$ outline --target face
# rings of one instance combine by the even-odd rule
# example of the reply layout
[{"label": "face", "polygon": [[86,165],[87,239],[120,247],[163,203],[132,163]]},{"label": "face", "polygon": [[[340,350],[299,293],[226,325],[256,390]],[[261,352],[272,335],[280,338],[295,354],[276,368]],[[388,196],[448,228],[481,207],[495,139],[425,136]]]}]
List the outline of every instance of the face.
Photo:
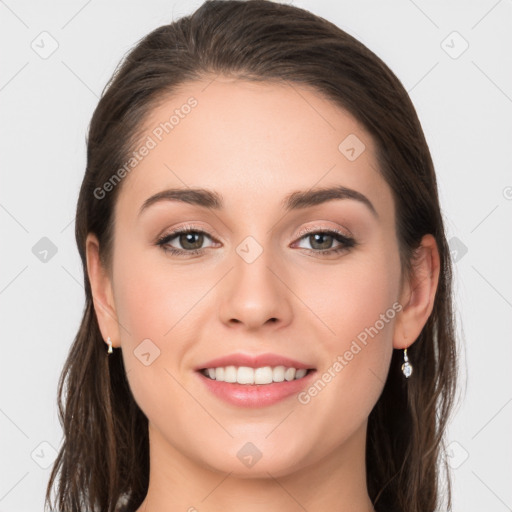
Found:
[{"label": "face", "polygon": [[[115,315],[120,325],[115,345],[121,346],[128,379],[135,399],[148,418],[151,443],[158,443],[160,453],[190,461],[204,468],[241,475],[285,475],[347,450],[353,440],[363,438],[368,416],[382,391],[392,354],[395,323],[400,309],[400,266],[392,192],[377,170],[375,145],[367,131],[352,116],[312,90],[298,86],[256,83],[219,77],[215,80],[190,82],[152,111],[138,147],[148,148],[124,178],[116,206],[111,284]],[[276,383],[256,385],[215,382],[198,371],[214,359],[234,355],[249,356],[248,361],[220,366],[293,366],[285,357],[310,370],[303,378]],[[219,204],[197,202],[201,197],[190,189],[204,189],[212,193]],[[265,375],[268,370],[235,372],[240,378]],[[180,190],[159,199],[148,199],[171,188]],[[332,188],[338,191],[327,196],[312,193]],[[252,360],[261,354],[274,355],[274,359]],[[179,191],[189,193],[179,201]],[[179,234],[185,227],[193,232]]]}]

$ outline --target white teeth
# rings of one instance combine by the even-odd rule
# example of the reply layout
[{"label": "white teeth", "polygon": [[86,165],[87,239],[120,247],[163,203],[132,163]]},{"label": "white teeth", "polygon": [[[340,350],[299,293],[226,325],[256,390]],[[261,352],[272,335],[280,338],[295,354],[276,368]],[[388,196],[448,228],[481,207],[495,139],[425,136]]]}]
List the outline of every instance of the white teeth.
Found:
[{"label": "white teeth", "polygon": [[307,371],[306,369],[298,369],[295,375],[295,377],[296,379],[304,377],[306,375]]},{"label": "white teeth", "polygon": [[254,382],[258,384],[268,384],[272,383],[273,379],[273,371],[271,367],[262,367],[254,370]]},{"label": "white teeth", "polygon": [[236,380],[238,383],[243,384],[254,384],[255,380],[255,373],[253,369],[252,368],[244,367],[239,367],[237,371]]},{"label": "white teeth", "polygon": [[273,382],[277,382],[290,381],[302,378],[306,375],[307,369],[286,368],[285,366],[277,366],[273,368],[269,366],[259,368],[227,366],[227,367],[208,368],[202,371],[203,374],[214,380],[231,383],[248,384],[269,384]]},{"label": "white teeth", "polygon": [[225,382],[233,383],[236,382],[237,378],[237,371],[235,366],[229,366],[225,368],[224,379]]},{"label": "white teeth", "polygon": [[284,378],[286,381],[290,381],[295,379],[296,374],[297,370],[294,368],[287,368],[284,373]]}]

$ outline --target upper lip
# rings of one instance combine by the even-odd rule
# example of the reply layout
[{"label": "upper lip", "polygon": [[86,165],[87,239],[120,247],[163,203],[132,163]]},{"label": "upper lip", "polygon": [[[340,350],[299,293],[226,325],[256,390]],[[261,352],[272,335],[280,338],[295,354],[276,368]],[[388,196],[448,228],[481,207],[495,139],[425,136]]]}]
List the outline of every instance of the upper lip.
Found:
[{"label": "upper lip", "polygon": [[280,366],[284,366],[288,368],[305,369],[315,369],[310,365],[281,355],[270,353],[266,353],[253,355],[240,353],[235,353],[210,360],[197,366],[194,370],[200,370],[208,368],[213,368],[230,366],[258,368],[268,366],[273,367]]}]

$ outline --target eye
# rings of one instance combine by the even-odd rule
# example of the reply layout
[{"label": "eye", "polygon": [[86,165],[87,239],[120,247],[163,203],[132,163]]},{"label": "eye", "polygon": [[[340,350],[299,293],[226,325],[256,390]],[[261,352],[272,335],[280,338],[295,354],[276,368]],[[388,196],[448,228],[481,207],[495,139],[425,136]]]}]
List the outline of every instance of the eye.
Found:
[{"label": "eye", "polygon": [[[166,252],[177,255],[193,255],[202,253],[204,249],[203,245],[205,237],[211,239],[211,237],[205,232],[199,229],[192,227],[187,227],[164,235],[158,239],[157,244],[159,246]],[[181,247],[174,247],[170,242],[176,239],[176,241]]]},{"label": "eye", "polygon": [[[212,240],[212,237],[202,230],[192,226],[188,226],[164,235],[157,240],[156,245],[160,246],[165,252],[179,256],[199,255],[203,253],[205,248],[203,245],[206,238]],[[300,246],[299,247],[315,255],[326,256],[343,252],[357,245],[357,242],[352,238],[336,230],[331,229],[319,230],[313,230],[309,229],[299,238],[299,242],[303,240],[310,243],[311,248]],[[338,245],[333,248],[334,242]],[[180,247],[173,245],[177,243]]]},{"label": "eye", "polygon": [[[301,247],[315,254],[322,256],[338,253],[348,250],[356,245],[354,238],[348,236],[336,230],[308,230],[306,235],[303,236],[298,240],[308,242],[312,248],[305,247]],[[338,246],[332,247],[337,241]]]}]

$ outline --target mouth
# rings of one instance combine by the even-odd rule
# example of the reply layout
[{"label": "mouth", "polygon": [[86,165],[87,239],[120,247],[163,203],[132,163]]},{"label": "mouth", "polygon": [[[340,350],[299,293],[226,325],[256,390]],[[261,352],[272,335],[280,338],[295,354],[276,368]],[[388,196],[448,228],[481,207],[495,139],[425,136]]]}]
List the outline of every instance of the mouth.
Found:
[{"label": "mouth", "polygon": [[226,404],[240,408],[264,408],[292,398],[312,384],[317,370],[312,368],[299,368],[279,366],[275,367],[257,367],[259,368],[227,366],[228,367],[202,368],[195,372],[204,386],[212,395]]},{"label": "mouth", "polygon": [[197,371],[208,379],[219,382],[244,385],[260,386],[269,385],[276,383],[296,381],[304,378],[316,370],[313,368],[303,368],[287,367],[282,365],[274,366],[267,366],[255,368],[244,366],[238,366],[228,365],[230,366],[211,368],[203,368]]}]

